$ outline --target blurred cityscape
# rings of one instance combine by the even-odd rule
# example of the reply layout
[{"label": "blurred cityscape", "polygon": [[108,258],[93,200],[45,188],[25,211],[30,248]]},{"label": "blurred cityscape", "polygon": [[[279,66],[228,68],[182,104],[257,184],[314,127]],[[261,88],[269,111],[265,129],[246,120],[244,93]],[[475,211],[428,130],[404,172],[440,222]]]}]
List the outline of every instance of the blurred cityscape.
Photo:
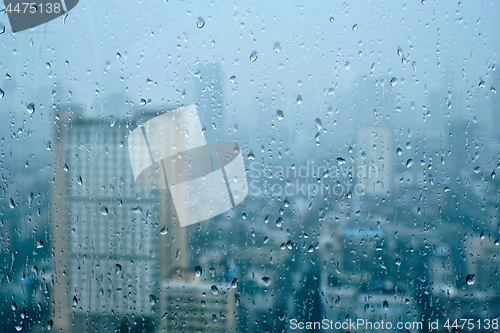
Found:
[{"label": "blurred cityscape", "polygon": [[[50,168],[40,165],[24,170],[7,170],[21,181],[15,185],[4,176],[0,183],[3,207],[0,223],[0,295],[2,332],[60,332],[301,332],[290,328],[290,320],[317,322],[327,319],[335,321],[363,320],[398,322],[423,322],[452,319],[498,320],[500,313],[500,221],[498,212],[500,184],[500,129],[465,119],[458,92],[431,91],[423,113],[428,129],[405,130],[386,116],[380,111],[414,112],[415,105],[401,106],[391,77],[360,79],[351,99],[326,106],[325,117],[311,120],[313,130],[302,128],[289,111],[277,110],[272,99],[263,98],[246,113],[245,121],[261,124],[259,133],[250,133],[241,125],[237,127],[227,113],[221,66],[210,64],[200,68],[195,100],[207,139],[237,141],[244,153],[250,193],[244,202],[232,210],[202,223],[180,228],[168,190],[144,190],[135,185],[127,147],[127,135],[142,123],[179,105],[155,109],[147,104],[132,108],[126,117],[93,118],[78,104],[55,103],[51,119]],[[325,121],[326,117],[351,117],[356,129],[336,130]],[[500,100],[496,94],[487,107],[493,124],[500,122]],[[409,332],[431,331],[424,325]],[[500,83],[498,72],[489,84]],[[473,332],[492,332],[484,327]],[[106,108],[121,107],[110,102]],[[442,326],[436,332],[449,332]]]}]

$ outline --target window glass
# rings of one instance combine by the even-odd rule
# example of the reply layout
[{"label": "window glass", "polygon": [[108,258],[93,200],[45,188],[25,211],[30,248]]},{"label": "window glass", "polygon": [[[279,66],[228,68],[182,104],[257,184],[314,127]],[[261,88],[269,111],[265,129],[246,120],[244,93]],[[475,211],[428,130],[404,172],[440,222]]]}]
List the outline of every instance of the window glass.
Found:
[{"label": "window glass", "polygon": [[1,332],[410,332],[498,332],[500,311],[500,225],[498,203],[500,187],[500,96],[499,52],[500,4],[496,1],[282,1],[142,1],[44,0],[36,3],[4,0],[0,13],[0,320]]}]

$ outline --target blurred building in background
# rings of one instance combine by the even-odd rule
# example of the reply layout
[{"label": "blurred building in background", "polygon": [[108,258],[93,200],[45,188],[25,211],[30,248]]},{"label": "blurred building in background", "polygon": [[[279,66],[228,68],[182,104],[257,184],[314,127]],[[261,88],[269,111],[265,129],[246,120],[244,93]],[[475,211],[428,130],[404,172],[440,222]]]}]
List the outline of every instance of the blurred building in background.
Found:
[{"label": "blurred building in background", "polygon": [[126,143],[130,125],[127,121],[112,119],[85,119],[82,111],[70,105],[59,108],[54,122],[53,151],[53,175],[51,223],[55,265],[53,295],[54,328],[74,332],[101,331],[118,326],[136,317],[153,317],[151,301],[155,294],[159,277],[159,224],[162,220],[158,206],[159,193],[145,190],[135,186]]}]

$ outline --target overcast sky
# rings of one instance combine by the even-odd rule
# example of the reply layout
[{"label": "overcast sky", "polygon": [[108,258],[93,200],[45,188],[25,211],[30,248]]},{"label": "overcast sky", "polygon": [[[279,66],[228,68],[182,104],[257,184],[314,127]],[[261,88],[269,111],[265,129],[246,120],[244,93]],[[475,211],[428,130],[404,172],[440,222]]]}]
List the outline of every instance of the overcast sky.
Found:
[{"label": "overcast sky", "polygon": [[[421,0],[355,1],[217,1],[97,1],[81,0],[65,19],[61,18],[27,31],[13,34],[8,31],[0,36],[0,87],[6,94],[0,101],[1,119],[1,135],[6,138],[4,152],[16,146],[16,154],[24,155],[40,151],[50,138],[49,119],[52,92],[55,81],[60,84],[61,101],[81,104],[93,116],[106,117],[111,114],[123,117],[140,106],[140,99],[151,100],[150,106],[160,108],[175,104],[190,104],[198,98],[195,86],[197,67],[206,62],[219,62],[223,71],[225,97],[231,122],[240,123],[239,128],[258,128],[267,117],[274,118],[274,110],[261,114],[263,101],[285,111],[284,123],[291,128],[301,128],[300,122],[308,122],[303,128],[314,130],[314,119],[320,117],[330,129],[334,120],[345,121],[338,127],[351,128],[345,107],[352,103],[357,81],[385,79],[385,90],[392,90],[408,107],[413,101],[417,107],[413,114],[397,115],[394,110],[386,110],[394,122],[403,121],[414,126],[426,126],[421,122],[422,106],[427,105],[429,92],[435,90],[462,96],[464,109],[449,112],[466,117],[475,117],[484,124],[490,124],[489,103],[491,69],[498,60],[500,21],[500,4],[497,0],[479,1]],[[340,106],[338,117],[326,117],[327,105]],[[116,96],[115,106],[107,108],[105,98]],[[24,129],[20,140],[11,136],[19,127]],[[35,114],[29,114],[25,106],[34,102]],[[1,13],[0,22],[8,26],[7,13]],[[388,82],[393,76],[399,80],[393,89]],[[249,60],[253,51],[257,51],[257,60]],[[302,96],[302,105],[296,105],[297,95]],[[34,134],[29,138],[24,137],[30,129]],[[481,80],[485,81],[485,88],[478,87]],[[324,94],[330,87],[332,95]]]}]

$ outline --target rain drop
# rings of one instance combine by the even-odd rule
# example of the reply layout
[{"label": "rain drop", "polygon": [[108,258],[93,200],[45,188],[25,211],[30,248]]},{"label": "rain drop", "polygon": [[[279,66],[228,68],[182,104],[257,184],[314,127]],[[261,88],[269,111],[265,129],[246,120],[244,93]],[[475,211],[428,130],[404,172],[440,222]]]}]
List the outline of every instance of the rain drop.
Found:
[{"label": "rain drop", "polygon": [[197,20],[197,27],[201,29],[202,28],[205,26],[205,22],[203,18],[202,17],[198,17]]},{"label": "rain drop", "polygon": [[116,264],[116,274],[117,274],[121,273],[122,269],[122,266],[120,264]]},{"label": "rain drop", "polygon": [[202,268],[200,266],[196,266],[194,270],[194,272],[197,277],[201,276],[202,272]]},{"label": "rain drop", "polygon": [[334,17],[330,17],[329,20],[332,24],[335,20]]},{"label": "rain drop", "polygon": [[322,122],[320,118],[316,118],[315,120],[315,124],[318,130],[320,130],[322,127]]},{"label": "rain drop", "polygon": [[220,292],[219,291],[216,285],[213,285],[212,284],[211,289],[212,294],[216,295]]},{"label": "rain drop", "polygon": [[340,157],[339,156],[336,160],[338,165],[342,165],[346,162],[344,158]]},{"label": "rain drop", "polygon": [[33,103],[29,103],[27,106],[27,109],[28,113],[33,114],[35,111],[35,105]]},{"label": "rain drop", "polygon": [[255,62],[257,59],[257,51],[254,50],[254,52],[253,50],[250,56],[250,60],[253,62]]},{"label": "rain drop", "polygon": [[353,31],[357,31],[358,29],[358,24],[354,24],[352,28]]},{"label": "rain drop", "polygon": [[231,283],[231,287],[233,288],[237,288],[238,286],[238,278],[234,278]]},{"label": "rain drop", "polygon": [[281,110],[276,110],[276,116],[277,120],[283,120],[284,116],[284,112]]},{"label": "rain drop", "polygon": [[273,48],[274,52],[279,53],[281,50],[281,46],[279,42],[275,42]]},{"label": "rain drop", "polygon": [[271,278],[269,277],[263,277],[262,280],[263,281],[265,286],[269,286],[271,282]]},{"label": "rain drop", "polygon": [[401,148],[397,148],[396,152],[398,155],[402,155],[402,151],[403,152]]},{"label": "rain drop", "polygon": [[397,83],[397,78],[395,77],[393,77],[390,81],[391,86],[394,87]]},{"label": "rain drop", "polygon": [[409,168],[412,166],[413,162],[413,160],[412,159],[408,159],[406,163],[406,167]]},{"label": "rain drop", "polygon": [[166,235],[168,233],[168,229],[165,227],[167,226],[163,227],[160,231],[161,236],[162,235]]},{"label": "rain drop", "polygon": [[3,90],[0,88],[0,98],[3,98],[5,94]]},{"label": "rain drop", "polygon": [[109,215],[108,214],[108,210],[107,207],[103,206],[102,208],[101,206],[101,214],[105,216]]},{"label": "rain drop", "polygon": [[475,275],[473,274],[469,274],[468,276],[467,274],[466,281],[467,285],[473,285],[475,282]]}]

